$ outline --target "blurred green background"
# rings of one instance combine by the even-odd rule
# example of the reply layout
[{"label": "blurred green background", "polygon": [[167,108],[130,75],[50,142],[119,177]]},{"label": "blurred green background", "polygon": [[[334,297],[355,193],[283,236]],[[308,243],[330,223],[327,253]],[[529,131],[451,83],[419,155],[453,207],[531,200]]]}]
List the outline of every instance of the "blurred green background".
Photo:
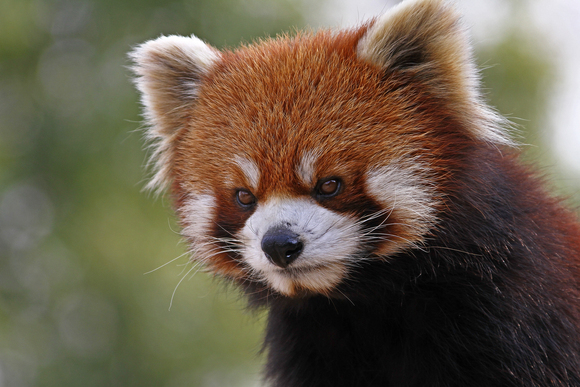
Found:
[{"label": "blurred green background", "polygon": [[[260,344],[263,316],[246,312],[237,292],[210,278],[206,273],[188,274],[187,258],[168,201],[143,193],[146,153],[143,146],[137,95],[131,83],[126,53],[135,45],[163,34],[195,34],[218,48],[229,47],[299,27],[329,25],[328,10],[334,7],[333,1],[274,0],[0,0],[0,387],[49,386],[259,386]],[[515,16],[494,41],[478,46],[478,61],[484,68],[484,80],[491,102],[520,125],[520,138],[529,159],[538,159],[556,189],[578,202],[579,177],[560,168],[546,143],[545,126],[551,85],[558,73],[554,62],[541,46],[542,39],[533,27],[522,28]],[[517,14],[525,2],[513,0],[510,13]],[[177,257],[174,262],[144,275]],[[387,9],[393,2],[384,2],[381,7]]]}]

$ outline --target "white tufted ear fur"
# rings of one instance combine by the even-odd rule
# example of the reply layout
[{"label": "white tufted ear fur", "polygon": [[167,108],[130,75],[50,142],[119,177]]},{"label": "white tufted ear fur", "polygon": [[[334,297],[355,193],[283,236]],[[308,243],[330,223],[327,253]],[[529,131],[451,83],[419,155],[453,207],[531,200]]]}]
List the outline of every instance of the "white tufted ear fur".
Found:
[{"label": "white tufted ear fur", "polygon": [[476,137],[495,143],[512,144],[505,132],[506,121],[483,102],[479,88],[479,75],[472,57],[472,51],[467,32],[461,23],[459,12],[444,0],[405,0],[377,19],[360,41],[357,48],[359,57],[384,68],[386,72],[406,72],[411,73],[425,84],[429,85],[432,93],[447,102],[457,117],[462,117],[464,126]]},{"label": "white tufted ear fur", "polygon": [[189,108],[196,101],[199,85],[204,75],[208,73],[220,57],[219,51],[215,50],[194,36],[189,37],[175,36],[165,36],[149,41],[139,46],[129,54],[134,63],[133,70],[137,76],[135,82],[138,89],[141,93],[141,98],[144,109],[144,116],[149,126],[147,133],[148,139],[152,142],[154,150],[152,157],[155,162],[155,173],[147,188],[162,189],[168,184],[168,173],[171,168],[171,155],[176,134],[187,122]]}]

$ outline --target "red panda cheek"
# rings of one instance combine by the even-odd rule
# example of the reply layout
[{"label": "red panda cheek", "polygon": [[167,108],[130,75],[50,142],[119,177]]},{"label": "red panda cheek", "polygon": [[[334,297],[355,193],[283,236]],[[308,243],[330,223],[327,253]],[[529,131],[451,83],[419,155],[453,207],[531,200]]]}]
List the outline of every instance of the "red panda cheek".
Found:
[{"label": "red panda cheek", "polygon": [[397,225],[399,222],[391,209],[385,207],[375,199],[366,193],[362,182],[359,182],[346,188],[338,195],[331,199],[321,201],[320,205],[337,213],[344,214],[355,219],[360,230],[360,240],[362,245],[362,249],[372,254],[379,255],[386,245],[392,244],[388,235],[397,235],[398,229]]},{"label": "red panda cheek", "polygon": [[369,196],[375,200],[388,215],[385,226],[393,227],[388,236],[390,243],[385,243],[377,253],[384,256],[393,254],[403,249],[417,247],[424,243],[426,237],[437,222],[437,210],[440,206],[441,197],[434,189],[433,175],[430,169],[416,161],[412,164],[399,162],[371,168],[365,175],[365,189]]},{"label": "red panda cheek", "polygon": [[244,210],[238,207],[233,200],[233,194],[229,196],[227,192],[216,195],[207,193],[203,194],[190,194],[183,200],[179,211],[183,226],[183,233],[191,247],[194,260],[201,261],[214,273],[231,278],[239,278],[245,275],[235,248],[234,234],[244,225],[246,219],[251,215],[252,211]]}]

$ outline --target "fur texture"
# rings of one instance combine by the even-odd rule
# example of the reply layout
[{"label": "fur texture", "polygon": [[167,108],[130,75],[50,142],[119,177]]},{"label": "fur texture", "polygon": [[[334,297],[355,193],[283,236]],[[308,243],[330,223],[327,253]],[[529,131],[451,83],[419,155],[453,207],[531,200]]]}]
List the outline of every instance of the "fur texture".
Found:
[{"label": "fur texture", "polygon": [[455,9],[442,0],[407,0],[377,19],[350,31],[303,33],[266,40],[233,51],[219,52],[195,38],[165,37],[141,45],[132,53],[157,167],[150,186],[169,187],[195,260],[202,261],[211,272],[241,286],[254,306],[268,308],[266,381],[275,387],[332,386],[580,386],[580,227],[574,215],[549,196],[530,170],[519,163],[502,118],[483,102],[468,40]]}]

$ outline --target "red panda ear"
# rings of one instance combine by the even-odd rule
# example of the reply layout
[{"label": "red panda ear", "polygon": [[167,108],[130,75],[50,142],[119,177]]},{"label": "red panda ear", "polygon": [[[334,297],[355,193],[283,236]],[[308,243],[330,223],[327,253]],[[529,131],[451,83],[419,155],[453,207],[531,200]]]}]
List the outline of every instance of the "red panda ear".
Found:
[{"label": "red panda ear", "polygon": [[153,158],[156,162],[156,174],[147,187],[152,188],[164,188],[168,179],[168,172],[171,168],[170,159],[176,134],[186,123],[189,109],[196,100],[200,83],[204,75],[209,72],[220,57],[219,51],[210,47],[196,37],[167,36],[146,42],[135,49],[129,54],[134,63],[132,69],[137,76],[135,82],[138,89],[141,93],[141,98],[144,109],[144,116],[149,126],[147,137],[153,144],[154,151]]},{"label": "red panda ear", "polygon": [[475,66],[468,36],[461,22],[459,12],[444,0],[406,0],[390,10],[375,21],[358,43],[357,49],[358,57],[384,68],[386,72],[407,72],[423,83],[431,86],[432,93],[447,102],[454,113],[465,121],[464,125],[475,137],[496,143],[511,144],[503,128],[505,121],[482,101],[479,86],[479,74]]}]

